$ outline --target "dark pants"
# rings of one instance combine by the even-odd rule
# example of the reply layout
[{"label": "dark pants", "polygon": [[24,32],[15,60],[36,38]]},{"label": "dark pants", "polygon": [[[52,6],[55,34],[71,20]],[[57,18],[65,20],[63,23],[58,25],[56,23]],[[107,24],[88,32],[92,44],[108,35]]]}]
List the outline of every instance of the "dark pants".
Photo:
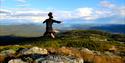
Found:
[{"label": "dark pants", "polygon": [[50,32],[46,31],[43,35],[44,36],[51,36],[52,33],[55,37],[55,32]]}]

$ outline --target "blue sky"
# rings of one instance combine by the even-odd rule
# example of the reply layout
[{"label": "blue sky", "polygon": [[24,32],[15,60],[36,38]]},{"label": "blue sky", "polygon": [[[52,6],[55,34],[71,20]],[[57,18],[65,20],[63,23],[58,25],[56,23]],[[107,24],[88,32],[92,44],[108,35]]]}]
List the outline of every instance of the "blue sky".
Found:
[{"label": "blue sky", "polygon": [[71,10],[76,8],[87,7],[98,8],[100,7],[99,3],[102,1],[108,1],[112,3],[120,6],[124,6],[125,5],[124,1],[125,2],[124,0],[1,0],[2,2],[1,1],[1,6],[4,6],[8,8],[20,8],[20,7],[16,5],[20,4],[24,5],[22,4],[28,4],[27,8],[28,7],[34,8],[45,9],[51,7],[57,9],[61,9],[68,10],[66,9]]},{"label": "blue sky", "polygon": [[47,14],[50,10],[51,11],[53,12],[55,17],[54,19],[66,21],[67,24],[69,20],[75,23],[77,22],[75,21],[79,21],[77,23],[94,23],[101,24],[99,23],[106,24],[125,24],[125,5],[124,0],[0,0],[1,4],[0,7],[0,21],[9,21],[10,18],[10,21],[15,20],[17,22],[21,22],[21,19],[23,24],[24,18],[27,21],[36,22],[38,23],[45,20],[47,18]]}]

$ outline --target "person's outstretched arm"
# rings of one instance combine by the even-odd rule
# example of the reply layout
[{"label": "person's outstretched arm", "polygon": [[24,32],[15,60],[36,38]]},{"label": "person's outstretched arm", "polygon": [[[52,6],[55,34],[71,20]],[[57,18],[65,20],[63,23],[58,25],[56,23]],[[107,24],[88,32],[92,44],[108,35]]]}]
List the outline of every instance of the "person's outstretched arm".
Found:
[{"label": "person's outstretched arm", "polygon": [[47,21],[46,19],[44,22],[43,20],[43,24]]},{"label": "person's outstretched arm", "polygon": [[59,21],[53,20],[53,22],[57,23],[61,23],[61,21]]}]

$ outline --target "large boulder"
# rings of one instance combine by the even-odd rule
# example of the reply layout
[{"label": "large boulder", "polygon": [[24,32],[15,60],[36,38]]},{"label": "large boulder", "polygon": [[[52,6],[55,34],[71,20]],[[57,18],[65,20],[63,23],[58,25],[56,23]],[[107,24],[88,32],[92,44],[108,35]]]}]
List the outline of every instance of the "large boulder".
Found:
[{"label": "large boulder", "polygon": [[93,55],[94,54],[93,51],[90,50],[86,48],[82,48],[82,50],[81,51],[87,54],[92,54]]},{"label": "large boulder", "polygon": [[5,50],[0,52],[0,54],[6,57],[11,56],[12,56],[17,52],[11,49],[8,50]]},{"label": "large boulder", "polygon": [[25,55],[30,54],[48,54],[48,51],[45,49],[37,47],[33,47],[29,49],[23,49],[20,53]]},{"label": "large boulder", "polygon": [[66,56],[54,55],[48,55],[48,56],[41,58],[35,60],[35,63],[84,63],[83,59],[79,58],[70,57]]},{"label": "large boulder", "polygon": [[8,63],[27,63],[29,62],[25,62],[20,59],[10,59],[12,60],[8,61]]}]

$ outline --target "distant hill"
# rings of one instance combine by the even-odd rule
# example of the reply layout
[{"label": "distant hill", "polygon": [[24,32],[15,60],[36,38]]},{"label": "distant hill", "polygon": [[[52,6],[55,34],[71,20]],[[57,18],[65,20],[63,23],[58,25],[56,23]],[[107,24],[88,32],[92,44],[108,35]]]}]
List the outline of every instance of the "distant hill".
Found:
[{"label": "distant hill", "polygon": [[[45,31],[45,24],[21,24],[19,25],[0,25],[0,36],[6,36],[11,35],[22,36],[33,37],[37,37],[42,36]],[[64,24],[60,26],[58,24],[54,24],[54,27],[53,25],[54,29],[60,30],[58,31],[63,32],[70,30],[98,30],[114,33],[120,33],[125,34],[125,25],[123,24],[110,24],[104,25],[98,24],[100,25],[94,24],[71,24],[73,25],[69,24],[71,25],[65,24]]]},{"label": "distant hill", "polygon": [[91,24],[93,25],[82,25],[78,24],[76,25],[72,25],[71,28],[85,30],[99,30],[113,33],[120,33],[125,34],[125,24],[112,24],[100,25],[102,24],[97,25]]},{"label": "distant hill", "polygon": [[90,27],[90,29],[95,30],[100,30],[109,32],[118,33],[124,33],[125,35],[125,25],[123,24],[118,24],[120,25],[116,24],[118,25],[104,25],[100,26]]},{"label": "distant hill", "polygon": [[10,35],[17,36],[25,36],[29,37],[38,36],[42,36],[44,31],[45,31],[45,26],[38,25],[32,24],[21,24],[19,25],[0,25],[0,36],[6,36]]}]

